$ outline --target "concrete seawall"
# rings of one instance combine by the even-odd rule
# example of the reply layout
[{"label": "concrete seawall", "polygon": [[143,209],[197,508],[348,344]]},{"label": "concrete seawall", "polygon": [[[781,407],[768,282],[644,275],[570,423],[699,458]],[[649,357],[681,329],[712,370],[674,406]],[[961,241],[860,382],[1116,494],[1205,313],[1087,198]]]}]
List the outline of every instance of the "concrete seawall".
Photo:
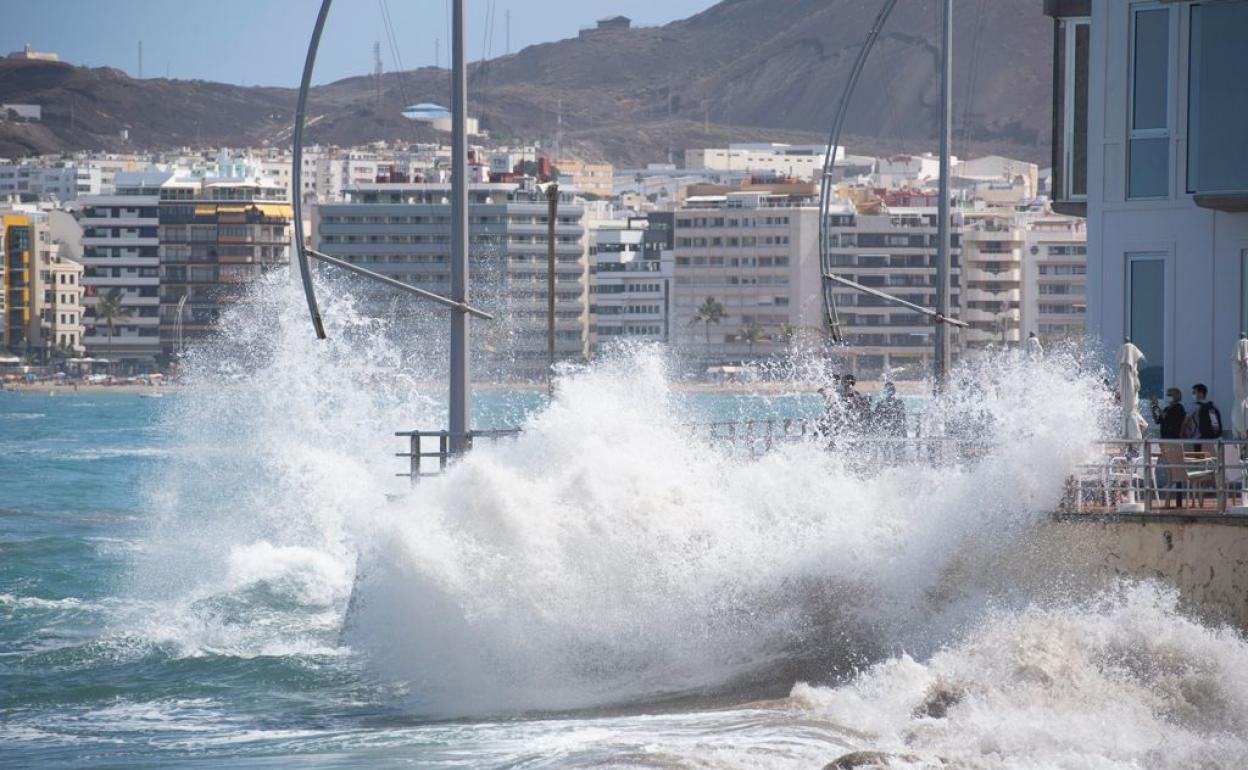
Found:
[{"label": "concrete seawall", "polygon": [[1185,605],[1199,616],[1209,621],[1229,623],[1248,630],[1248,516],[1174,513],[1137,514],[1060,514],[1044,527],[1040,540],[1050,554],[1054,548],[1083,562],[1098,580],[1109,581],[1116,577],[1149,578],[1159,579],[1177,588]]}]

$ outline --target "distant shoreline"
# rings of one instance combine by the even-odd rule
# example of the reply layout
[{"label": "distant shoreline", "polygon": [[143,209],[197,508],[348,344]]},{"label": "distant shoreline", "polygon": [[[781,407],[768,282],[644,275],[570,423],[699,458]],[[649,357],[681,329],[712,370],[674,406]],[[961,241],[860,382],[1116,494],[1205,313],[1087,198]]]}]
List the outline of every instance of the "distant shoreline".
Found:
[{"label": "distant shoreline", "polygon": [[[136,384],[68,383],[64,384],[16,382],[0,385],[0,392],[11,392],[27,394],[62,395],[111,393],[124,394],[149,394],[180,393],[201,388],[177,384],[146,385]],[[765,382],[759,383],[677,383],[670,383],[670,390],[676,393],[743,395],[764,395],[771,396],[815,394],[821,386],[814,383]],[[545,392],[547,386],[542,383],[476,383],[473,390],[481,392],[518,391]],[[921,395],[927,392],[923,382],[897,382],[898,393],[904,395]],[[865,395],[874,395],[882,390],[883,382],[859,382],[856,388]],[[429,383],[429,387],[416,387],[420,391],[433,391],[445,387],[438,383]]]}]

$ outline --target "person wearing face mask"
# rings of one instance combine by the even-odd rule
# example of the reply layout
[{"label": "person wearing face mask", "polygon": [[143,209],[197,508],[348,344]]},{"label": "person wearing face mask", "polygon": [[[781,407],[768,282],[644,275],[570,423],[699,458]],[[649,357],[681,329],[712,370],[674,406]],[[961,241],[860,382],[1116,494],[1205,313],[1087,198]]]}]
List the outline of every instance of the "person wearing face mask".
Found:
[{"label": "person wearing face mask", "polygon": [[1158,400],[1154,397],[1150,404],[1153,421],[1159,426],[1161,439],[1182,439],[1183,427],[1187,415],[1186,410],[1181,402],[1182,394],[1178,388],[1169,388],[1166,392],[1168,401],[1164,409],[1160,406]]}]

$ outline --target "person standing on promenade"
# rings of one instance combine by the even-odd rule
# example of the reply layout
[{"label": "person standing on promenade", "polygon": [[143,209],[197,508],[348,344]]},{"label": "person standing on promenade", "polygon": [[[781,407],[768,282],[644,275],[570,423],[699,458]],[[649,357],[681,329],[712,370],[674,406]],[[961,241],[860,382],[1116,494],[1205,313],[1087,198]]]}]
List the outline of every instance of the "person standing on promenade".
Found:
[{"label": "person standing on promenade", "polygon": [[1180,389],[1171,387],[1166,391],[1166,395],[1169,400],[1163,410],[1154,396],[1150,403],[1153,421],[1159,426],[1161,439],[1182,439],[1183,427],[1186,416],[1186,410],[1181,402],[1182,395]]},{"label": "person standing on promenade", "polygon": [[[1195,435],[1202,439],[1218,439],[1222,437],[1223,430],[1220,412],[1208,397],[1208,389],[1204,384],[1198,383],[1192,386],[1192,394],[1196,402],[1196,408],[1189,419],[1194,421]],[[1196,444],[1193,451],[1202,452],[1202,444]]]}]

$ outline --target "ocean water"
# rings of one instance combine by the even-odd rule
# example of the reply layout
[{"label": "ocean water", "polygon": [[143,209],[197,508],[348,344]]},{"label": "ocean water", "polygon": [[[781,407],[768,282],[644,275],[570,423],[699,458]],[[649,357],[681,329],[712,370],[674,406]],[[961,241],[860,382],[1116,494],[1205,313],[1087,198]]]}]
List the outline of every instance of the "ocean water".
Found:
[{"label": "ocean water", "polygon": [[730,397],[675,392],[660,352],[637,348],[562,374],[554,402],[532,391],[487,391],[476,400],[478,426],[524,425],[521,439],[480,447],[448,473],[409,487],[393,430],[441,424],[441,396],[418,375],[435,365],[378,341],[344,295],[325,297],[331,340],[311,341],[298,302],[276,286],[236,312],[235,334],[197,353],[186,369],[191,388],[158,400],[110,393],[59,395],[0,393],[0,767],[818,768],[853,750],[888,752],[897,768],[1236,768],[1248,765],[1248,643],[1233,629],[1208,627],[1180,612],[1176,595],[1150,582],[1077,589],[1078,556],[1044,570],[989,570],[1023,549],[1098,429],[1102,394],[1061,365],[998,360],[928,410],[950,422],[974,409],[990,452],[975,466],[866,473],[854,456],[800,443],[753,460],[691,438],[685,425],[714,418],[818,413],[810,396]]}]

